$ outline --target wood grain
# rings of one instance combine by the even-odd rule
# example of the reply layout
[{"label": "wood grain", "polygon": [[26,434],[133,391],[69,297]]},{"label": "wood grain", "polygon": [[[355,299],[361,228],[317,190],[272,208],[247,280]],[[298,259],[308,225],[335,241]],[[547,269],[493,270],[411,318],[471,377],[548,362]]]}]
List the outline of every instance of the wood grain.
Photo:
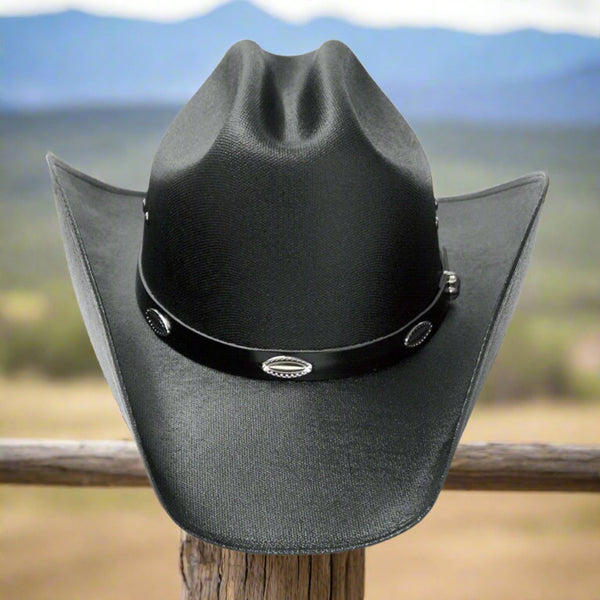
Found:
[{"label": "wood grain", "polygon": [[361,600],[364,596],[364,549],[334,554],[294,556],[290,555],[264,555],[248,554],[220,548],[202,541],[186,533],[182,533],[180,552],[181,559],[182,587],[181,600]]}]

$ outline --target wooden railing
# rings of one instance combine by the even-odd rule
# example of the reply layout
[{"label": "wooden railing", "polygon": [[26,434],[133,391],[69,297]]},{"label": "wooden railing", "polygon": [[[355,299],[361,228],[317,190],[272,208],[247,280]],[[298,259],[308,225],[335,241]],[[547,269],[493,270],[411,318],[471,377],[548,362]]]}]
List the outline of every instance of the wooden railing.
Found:
[{"label": "wooden railing", "polygon": [[[182,579],[182,600],[248,600],[255,597],[264,600],[362,600],[364,593],[364,549],[329,555],[295,556],[271,556],[247,554],[219,548],[183,532],[180,547],[180,568]],[[478,443],[458,446],[444,489],[459,490],[547,491],[574,492],[600,492],[600,446],[580,445],[519,444]],[[80,486],[149,486],[141,459],[133,442],[121,441],[84,441],[0,439],[0,483],[12,484]]]},{"label": "wooden railing", "polygon": [[[461,445],[457,449],[444,489],[456,490],[556,491],[600,492],[600,446],[583,445],[470,443]],[[0,483],[75,486],[148,486],[149,482],[134,442],[124,441],[87,441],[0,439]]]}]

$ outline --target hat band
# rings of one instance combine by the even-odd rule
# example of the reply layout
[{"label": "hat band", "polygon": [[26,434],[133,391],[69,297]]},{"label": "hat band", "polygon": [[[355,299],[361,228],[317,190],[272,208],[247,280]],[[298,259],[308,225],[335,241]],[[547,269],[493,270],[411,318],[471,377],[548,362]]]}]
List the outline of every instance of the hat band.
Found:
[{"label": "hat band", "polygon": [[179,320],[158,302],[147,286],[139,262],[136,279],[136,292],[138,304],[143,316],[157,336],[177,352],[198,363],[229,373],[258,379],[321,380],[340,378],[364,374],[397,362],[401,358],[412,354],[434,335],[445,317],[450,301],[458,295],[459,283],[456,274],[445,269],[445,257],[443,254],[443,269],[438,291],[434,299],[422,312],[409,322],[392,333],[367,342],[345,347],[316,350],[286,350],[253,348],[222,341],[191,328]]}]

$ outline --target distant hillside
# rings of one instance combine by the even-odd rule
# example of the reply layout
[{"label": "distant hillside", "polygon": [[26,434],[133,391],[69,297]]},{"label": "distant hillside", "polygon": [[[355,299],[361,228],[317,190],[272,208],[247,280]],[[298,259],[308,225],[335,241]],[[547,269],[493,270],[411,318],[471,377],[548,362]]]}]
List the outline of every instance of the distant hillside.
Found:
[{"label": "distant hillside", "polygon": [[328,39],[339,39],[347,43],[402,112],[409,118],[449,118],[521,122],[600,123],[600,39],[568,34],[551,34],[528,30],[499,35],[482,35],[438,29],[403,28],[381,29],[360,27],[332,18],[317,19],[300,26],[281,21],[246,2],[234,1],[198,18],[170,24],[95,16],[73,11],[41,16],[0,18],[0,109],[36,109],[105,103],[182,103],[196,90],[232,43],[249,37],[271,52],[294,55],[312,50]]}]

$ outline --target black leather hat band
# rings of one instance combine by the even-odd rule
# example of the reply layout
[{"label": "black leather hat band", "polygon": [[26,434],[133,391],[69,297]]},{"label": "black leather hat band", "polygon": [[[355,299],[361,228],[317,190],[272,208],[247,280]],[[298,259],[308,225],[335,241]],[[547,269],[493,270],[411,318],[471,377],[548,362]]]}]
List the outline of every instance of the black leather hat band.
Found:
[{"label": "black leather hat band", "polygon": [[413,353],[432,337],[445,317],[450,301],[459,294],[459,282],[457,276],[446,269],[445,253],[443,253],[443,269],[437,294],[431,303],[418,315],[405,325],[388,335],[358,345],[318,350],[292,350],[264,349],[242,346],[219,340],[188,327],[168,311],[154,298],[145,281],[139,263],[136,280],[136,294],[139,307],[152,330],[167,344],[179,353],[194,361],[228,373],[261,379],[314,380],[325,380],[359,375],[377,370]]}]

